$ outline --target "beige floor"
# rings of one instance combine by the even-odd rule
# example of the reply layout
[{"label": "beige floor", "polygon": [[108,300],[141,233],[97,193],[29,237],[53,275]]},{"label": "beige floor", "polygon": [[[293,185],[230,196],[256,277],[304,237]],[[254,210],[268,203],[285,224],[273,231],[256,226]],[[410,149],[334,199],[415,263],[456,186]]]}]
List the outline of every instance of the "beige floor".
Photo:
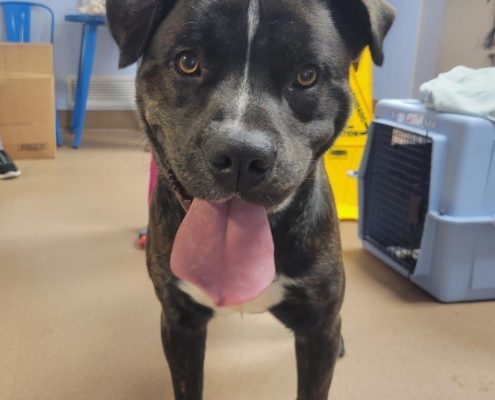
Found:
[{"label": "beige floor", "polygon": [[[0,183],[0,400],[80,400],[172,399],[170,381],[160,346],[158,325],[159,309],[144,267],[144,253],[133,246],[136,230],[146,222],[146,190],[148,155],[142,151],[142,137],[129,132],[89,132],[80,151],[63,148],[56,161],[19,161],[24,175],[18,180]],[[495,399],[495,303],[440,305],[363,251],[356,236],[356,224],[347,223],[342,225],[348,281],[348,290],[343,314],[348,356],[338,364],[331,399],[350,400],[458,400]],[[206,365],[205,400],[294,399],[296,383],[291,335],[268,315],[218,319],[211,324]]]}]

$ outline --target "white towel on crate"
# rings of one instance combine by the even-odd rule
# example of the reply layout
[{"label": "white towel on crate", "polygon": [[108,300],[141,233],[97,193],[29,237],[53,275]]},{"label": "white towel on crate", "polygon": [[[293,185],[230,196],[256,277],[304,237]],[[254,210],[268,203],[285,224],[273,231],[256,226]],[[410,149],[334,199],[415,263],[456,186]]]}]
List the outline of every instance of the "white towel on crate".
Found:
[{"label": "white towel on crate", "polygon": [[88,4],[83,6],[79,8],[79,11],[84,14],[95,15],[105,15],[106,13],[106,0],[91,0]]},{"label": "white towel on crate", "polygon": [[429,108],[438,112],[447,112],[473,115],[488,118],[495,123],[495,68],[473,69],[462,66],[459,66],[446,73],[440,74],[438,78],[425,83],[420,88],[420,94],[422,102]]}]

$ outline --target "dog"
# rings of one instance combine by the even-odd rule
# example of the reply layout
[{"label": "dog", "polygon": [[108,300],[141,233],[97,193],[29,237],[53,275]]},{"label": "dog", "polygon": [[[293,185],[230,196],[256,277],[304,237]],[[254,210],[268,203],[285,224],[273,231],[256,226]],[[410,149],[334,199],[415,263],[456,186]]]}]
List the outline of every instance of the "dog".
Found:
[{"label": "dog", "polygon": [[202,398],[204,356],[208,322],[216,315],[229,311],[269,312],[294,332],[298,375],[297,400],[327,400],[337,358],[344,353],[340,315],[345,283],[338,223],[332,194],[321,158],[344,128],[351,106],[348,78],[349,68],[366,46],[370,47],[374,63],[383,63],[383,41],[394,20],[394,8],[382,0],[107,0],[107,14],[111,32],[120,50],[120,68],[139,62],[136,85],[138,111],[160,172],[151,210],[148,229],[147,266],[158,298],[162,305],[161,331],[164,350],[170,368],[176,400],[198,400]]}]

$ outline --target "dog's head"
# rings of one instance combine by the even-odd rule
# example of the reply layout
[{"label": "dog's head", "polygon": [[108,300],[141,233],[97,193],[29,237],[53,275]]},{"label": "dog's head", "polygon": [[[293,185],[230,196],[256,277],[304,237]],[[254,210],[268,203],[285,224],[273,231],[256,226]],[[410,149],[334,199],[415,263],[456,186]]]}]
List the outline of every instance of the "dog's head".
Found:
[{"label": "dog's head", "polygon": [[172,173],[191,197],[214,201],[226,200],[238,195],[247,201],[273,208],[287,200],[308,176],[316,163],[344,127],[350,108],[348,81],[349,66],[359,55],[365,46],[369,45],[375,62],[380,65],[383,61],[383,40],[394,19],[393,9],[382,0],[107,0],[109,26],[120,48],[120,66],[125,67],[142,58],[137,78],[137,99],[140,113],[162,172]]}]

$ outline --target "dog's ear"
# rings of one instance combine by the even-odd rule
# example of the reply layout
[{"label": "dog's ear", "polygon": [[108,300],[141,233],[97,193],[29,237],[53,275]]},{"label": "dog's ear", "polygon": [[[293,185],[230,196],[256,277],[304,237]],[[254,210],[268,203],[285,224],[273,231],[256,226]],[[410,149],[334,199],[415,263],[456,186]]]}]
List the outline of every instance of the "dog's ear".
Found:
[{"label": "dog's ear", "polygon": [[143,54],[151,39],[162,22],[175,4],[177,0],[107,0],[106,4],[107,10],[107,17],[111,33],[120,49],[120,54],[119,67],[124,68],[136,62]]},{"label": "dog's ear", "polygon": [[351,50],[353,57],[357,58],[365,46],[369,45],[372,53],[373,61],[378,65],[382,65],[384,60],[383,49],[384,38],[390,29],[395,18],[395,9],[384,0],[328,0],[330,4],[330,9],[338,30],[340,31]]}]

